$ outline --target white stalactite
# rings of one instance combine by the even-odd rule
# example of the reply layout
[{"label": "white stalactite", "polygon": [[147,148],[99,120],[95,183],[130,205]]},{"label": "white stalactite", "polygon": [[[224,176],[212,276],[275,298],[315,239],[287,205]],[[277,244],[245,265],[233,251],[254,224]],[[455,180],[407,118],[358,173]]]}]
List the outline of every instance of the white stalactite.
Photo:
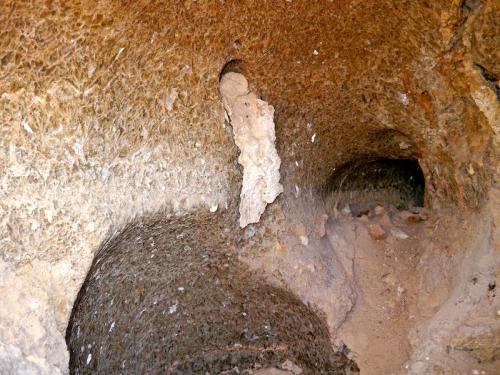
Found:
[{"label": "white stalactite", "polygon": [[273,118],[274,108],[266,102],[257,98],[255,94],[249,91],[247,79],[241,74],[230,72],[223,76],[220,83],[220,88],[225,109],[229,116],[233,131],[235,142],[240,151],[239,162],[243,167],[243,180],[239,206],[240,218],[240,227],[244,228],[249,224],[258,222],[267,205],[273,202],[283,190],[280,180],[279,170],[281,162],[275,147],[275,126]]}]

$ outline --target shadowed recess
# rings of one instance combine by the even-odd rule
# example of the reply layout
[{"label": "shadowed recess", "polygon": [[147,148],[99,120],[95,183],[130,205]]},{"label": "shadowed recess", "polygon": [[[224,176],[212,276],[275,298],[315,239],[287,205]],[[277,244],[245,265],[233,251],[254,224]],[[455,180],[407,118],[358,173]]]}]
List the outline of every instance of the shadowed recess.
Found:
[{"label": "shadowed recess", "polygon": [[333,352],[325,321],[290,292],[270,286],[257,276],[246,271],[226,250],[234,246],[233,241],[224,235],[224,225],[200,214],[198,217],[143,219],[129,224],[118,234],[103,243],[94,260],[91,268],[75,302],[66,337],[70,353],[70,369],[72,374],[99,373],[237,374],[264,368],[279,368],[287,360],[302,368],[304,374],[346,374],[357,373],[357,366],[342,354]]},{"label": "shadowed recess", "polygon": [[424,206],[425,184],[425,178],[417,160],[403,159],[376,159],[374,160],[357,160],[336,168],[327,185],[327,193],[332,196],[338,206],[349,205],[355,215],[361,214],[379,205],[392,205],[399,209],[410,209]]}]

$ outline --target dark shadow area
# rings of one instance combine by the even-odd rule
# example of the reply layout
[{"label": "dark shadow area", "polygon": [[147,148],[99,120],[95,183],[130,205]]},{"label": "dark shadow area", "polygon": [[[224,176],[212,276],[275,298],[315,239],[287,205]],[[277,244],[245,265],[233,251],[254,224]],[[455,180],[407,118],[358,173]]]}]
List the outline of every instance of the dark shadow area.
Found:
[{"label": "dark shadow area", "polygon": [[401,210],[423,207],[425,191],[425,178],[417,160],[401,159],[378,159],[374,160],[359,160],[348,163],[336,169],[328,182],[326,189],[326,195],[332,199],[339,208],[348,204],[355,215],[362,214],[378,205],[384,206],[391,205]]},{"label": "dark shadow area", "polygon": [[134,374],[250,374],[265,368],[282,368],[286,360],[301,368],[304,374],[358,374],[357,366],[343,354],[333,352],[327,327],[323,319],[290,292],[269,285],[260,277],[247,271],[231,254],[231,248],[237,245],[226,233],[229,225],[222,217],[200,214],[175,218],[156,217],[139,219],[129,224],[119,233],[103,243],[96,256],[75,303],[67,330],[66,340],[70,353],[70,370],[72,374],[98,373],[103,374],[127,373]]},{"label": "dark shadow area", "polygon": [[221,80],[224,75],[231,72],[238,73],[245,75],[246,71],[245,65],[243,60],[239,59],[234,59],[227,62],[222,69],[219,75],[219,81]]}]

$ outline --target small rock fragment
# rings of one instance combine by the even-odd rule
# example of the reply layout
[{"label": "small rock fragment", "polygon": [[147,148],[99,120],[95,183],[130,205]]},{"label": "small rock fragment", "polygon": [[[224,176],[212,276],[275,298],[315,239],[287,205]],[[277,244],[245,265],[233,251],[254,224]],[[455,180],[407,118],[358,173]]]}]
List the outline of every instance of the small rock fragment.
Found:
[{"label": "small rock fragment", "polygon": [[273,250],[278,253],[286,253],[288,251],[288,247],[285,245],[278,242],[273,246]]},{"label": "small rock fragment", "polygon": [[288,359],[280,365],[282,369],[290,371],[291,373],[295,375],[299,375],[303,373],[303,372],[302,368],[301,368],[291,361],[291,360]]},{"label": "small rock fragment", "polygon": [[392,236],[398,239],[404,240],[409,238],[409,235],[402,230],[398,228],[393,228],[390,233],[391,233]]},{"label": "small rock fragment", "polygon": [[403,220],[409,223],[416,223],[420,221],[420,216],[409,211],[402,211],[399,213],[399,217]]},{"label": "small rock fragment", "polygon": [[301,242],[302,245],[307,246],[308,244],[308,236],[300,236],[299,238]]},{"label": "small rock fragment", "polygon": [[384,213],[380,219],[379,222],[381,225],[388,227],[391,227],[393,225],[392,221],[390,217],[387,213]]},{"label": "small rock fragment", "polygon": [[301,223],[295,223],[297,224],[293,225],[292,230],[295,235],[299,237],[303,235],[306,235],[306,231],[305,226]]},{"label": "small rock fragment", "polygon": [[256,231],[254,226],[252,225],[248,225],[245,229],[244,233],[244,237],[247,239],[251,238],[255,235]]},{"label": "small rock fragment", "polygon": [[384,240],[386,237],[387,239],[387,234],[380,224],[371,224],[368,229],[368,231],[372,239],[377,240]]},{"label": "small rock fragment", "polygon": [[407,95],[408,94],[402,93],[400,93],[399,96],[400,96],[400,100],[403,104],[403,105],[407,106],[409,103],[409,99]]},{"label": "small rock fragment", "polygon": [[320,237],[324,237],[326,233],[326,224],[328,219],[328,215],[326,214],[322,214],[317,218],[315,227],[316,231],[316,232],[319,236]]},{"label": "small rock fragment", "polygon": [[470,176],[473,176],[475,173],[475,171],[472,164],[469,164],[467,171]]},{"label": "small rock fragment", "polygon": [[405,150],[411,147],[409,144],[403,141],[399,143],[399,145],[400,149]]},{"label": "small rock fragment", "polygon": [[357,219],[361,222],[367,224],[371,221],[370,220],[367,215],[362,215]]},{"label": "small rock fragment", "polygon": [[382,281],[388,285],[392,287],[394,287],[395,286],[397,282],[394,275],[392,273],[388,273],[382,277]]},{"label": "small rock fragment", "polygon": [[341,211],[344,216],[347,216],[352,215],[351,209],[349,205],[347,203],[342,209]]},{"label": "small rock fragment", "polygon": [[430,217],[430,211],[424,208],[420,211],[419,216],[419,217],[421,221],[425,221],[429,219]]},{"label": "small rock fragment", "polygon": [[409,211],[415,214],[419,214],[421,212],[422,208],[423,207],[413,206],[409,208]]},{"label": "small rock fragment", "polygon": [[404,288],[400,286],[398,286],[396,290],[397,290],[397,293],[399,297],[401,297],[405,291],[405,288]]},{"label": "small rock fragment", "polygon": [[300,195],[300,188],[296,185],[294,186],[295,190],[294,193],[296,198],[298,198]]},{"label": "small rock fragment", "polygon": [[292,229],[294,234],[298,237],[300,241],[304,246],[308,245],[308,238],[305,226],[301,223],[297,223],[299,224],[295,224]]},{"label": "small rock fragment", "polygon": [[385,210],[385,208],[383,206],[377,205],[374,210],[375,215],[379,216],[380,215],[384,214]]},{"label": "small rock fragment", "polygon": [[264,369],[259,369],[253,372],[254,375],[292,375],[294,374],[286,370],[282,370],[275,368],[262,368]]},{"label": "small rock fragment", "polygon": [[29,134],[33,134],[33,130],[32,129],[26,121],[22,121],[21,126],[22,124],[23,129]]},{"label": "small rock fragment", "polygon": [[174,89],[171,89],[165,101],[165,105],[167,109],[169,112],[172,111],[174,103],[178,97],[178,92],[177,88],[172,88]]},{"label": "small rock fragment", "polygon": [[33,220],[31,224],[31,230],[34,231],[35,231],[40,228],[41,225],[39,221],[37,220]]}]

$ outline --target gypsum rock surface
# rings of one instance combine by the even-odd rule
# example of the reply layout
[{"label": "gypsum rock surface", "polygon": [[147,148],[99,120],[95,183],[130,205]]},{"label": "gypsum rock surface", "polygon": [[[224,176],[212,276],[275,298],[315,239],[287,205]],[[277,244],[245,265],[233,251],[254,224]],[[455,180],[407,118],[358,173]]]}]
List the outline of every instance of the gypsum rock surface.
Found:
[{"label": "gypsum rock surface", "polygon": [[[426,206],[437,208],[460,207],[469,225],[467,230],[491,242],[483,260],[490,270],[463,271],[471,262],[470,254],[483,254],[464,240],[464,227],[438,227],[424,263],[422,298],[417,305],[428,310],[417,322],[434,321],[429,330],[418,329],[420,338],[411,345],[417,359],[429,372],[454,373],[479,369],[463,359],[488,359],[492,345],[479,344],[472,350],[447,351],[451,341],[467,340],[470,334],[459,330],[455,319],[448,319],[464,308],[454,302],[465,301],[471,308],[462,325],[479,327],[470,317],[484,317],[484,327],[498,326],[497,299],[475,298],[456,281],[470,282],[480,276],[474,288],[486,296],[496,270],[500,195],[497,182],[498,158],[500,126],[499,104],[489,76],[498,74],[498,0],[468,1],[331,1],[327,2],[250,0],[243,5],[238,2],[150,1],[30,1],[6,0],[0,2],[0,256],[16,269],[33,264],[26,277],[37,281],[38,275],[63,263],[69,265],[50,283],[42,282],[10,290],[55,314],[47,314],[43,324],[51,339],[41,341],[30,327],[31,309],[17,310],[0,294],[0,302],[24,330],[2,323],[0,329],[8,344],[21,342],[24,356],[36,342],[49,354],[62,339],[73,303],[95,253],[108,230],[144,212],[172,204],[174,212],[219,206],[238,198],[241,176],[237,169],[237,151],[230,128],[221,126],[224,115],[220,101],[219,80],[221,69],[229,59],[243,60],[248,78],[275,108],[276,146],[282,162],[280,170],[285,193],[262,217],[277,223],[283,207],[290,211],[283,223],[303,220],[305,206],[309,210],[316,197],[306,202],[308,188],[321,189],[334,168],[361,157],[418,158],[426,178]],[[280,243],[274,243],[267,227],[252,238],[256,246],[246,249],[247,259],[262,254],[263,265],[287,278],[285,283],[305,301],[312,301],[334,322],[343,321],[336,300],[346,297],[346,289],[317,287],[297,278],[296,265],[319,252],[313,247],[304,248],[296,258]],[[438,281],[456,291],[444,311],[443,298],[425,298],[427,291],[435,292]],[[310,279],[331,283],[330,263],[310,274]],[[481,228],[467,217],[474,211],[487,223]],[[446,233],[457,233],[450,246],[438,242]],[[47,266],[35,265],[37,260],[47,261]],[[40,296],[38,287],[51,298]],[[451,323],[444,330],[441,320]],[[293,196],[297,185],[301,196]]]},{"label": "gypsum rock surface", "polygon": [[259,222],[260,218],[268,204],[272,203],[283,190],[280,180],[279,170],[281,162],[274,144],[276,139],[273,119],[274,108],[262,100],[258,99],[255,93],[249,91],[247,80],[241,73],[230,72],[221,76],[220,89],[223,99],[224,106],[232,125],[235,142],[240,151],[238,161],[243,167],[243,179],[240,200],[240,227],[244,229],[248,224]]}]

